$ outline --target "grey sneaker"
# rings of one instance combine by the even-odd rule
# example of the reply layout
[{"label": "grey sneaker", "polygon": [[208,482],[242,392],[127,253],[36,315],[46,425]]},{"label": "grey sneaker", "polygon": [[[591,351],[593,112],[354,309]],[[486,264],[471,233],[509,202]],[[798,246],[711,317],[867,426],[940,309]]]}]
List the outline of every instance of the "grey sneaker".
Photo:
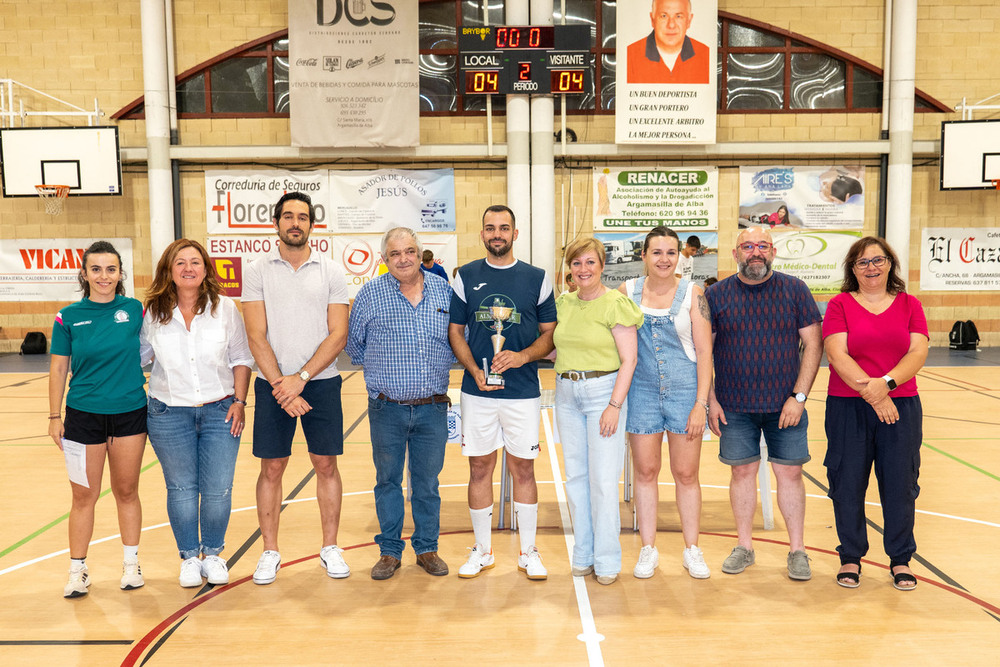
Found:
[{"label": "grey sneaker", "polygon": [[788,577],[794,580],[805,581],[811,579],[812,575],[808,557],[805,551],[797,550],[788,554],[787,561]]},{"label": "grey sneaker", "polygon": [[729,557],[726,558],[721,568],[724,573],[731,574],[738,574],[744,571],[745,568],[755,563],[755,552],[739,545],[732,550]]}]

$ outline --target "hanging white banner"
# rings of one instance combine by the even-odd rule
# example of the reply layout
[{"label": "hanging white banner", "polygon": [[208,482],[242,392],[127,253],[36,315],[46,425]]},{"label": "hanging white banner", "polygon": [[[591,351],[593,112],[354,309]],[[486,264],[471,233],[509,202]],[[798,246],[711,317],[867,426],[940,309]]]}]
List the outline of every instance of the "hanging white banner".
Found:
[{"label": "hanging white banner", "polygon": [[717,0],[699,0],[695,3],[685,0],[617,0],[617,24],[615,120],[616,143],[647,144],[711,144],[716,142],[717,89]]},{"label": "hanging white banner", "polygon": [[453,169],[423,170],[405,170],[390,169],[373,171],[329,171],[331,204],[329,225],[332,231],[338,233],[380,233],[397,226],[407,226],[419,232],[442,232],[455,231],[455,197],[454,174]]},{"label": "hanging white banner", "polygon": [[[1,239],[0,244],[0,301],[75,301],[82,298],[78,280],[84,252],[96,239]],[[134,296],[133,269],[133,248],[131,239],[123,238],[104,239],[111,243],[121,256],[125,278],[125,288],[127,296]]]},{"label": "hanging white banner", "polygon": [[1000,290],[1000,228],[924,228],[921,233],[920,290],[972,291],[987,291]]},{"label": "hanging white banner", "polygon": [[205,171],[207,234],[246,233],[274,234],[273,217],[273,208],[282,195],[291,191],[302,192],[309,195],[314,206],[316,219],[314,230],[327,230],[327,209],[329,201],[328,171],[294,172],[275,170],[247,171]]},{"label": "hanging white banner", "polygon": [[289,47],[289,77],[291,142],[293,146],[322,147],[417,146],[419,141],[418,3],[412,0],[288,0]]},{"label": "hanging white banner", "polygon": [[664,224],[676,230],[718,230],[718,172],[716,167],[665,168],[637,166],[623,169],[595,167],[593,173],[594,229],[614,231],[645,230]]}]

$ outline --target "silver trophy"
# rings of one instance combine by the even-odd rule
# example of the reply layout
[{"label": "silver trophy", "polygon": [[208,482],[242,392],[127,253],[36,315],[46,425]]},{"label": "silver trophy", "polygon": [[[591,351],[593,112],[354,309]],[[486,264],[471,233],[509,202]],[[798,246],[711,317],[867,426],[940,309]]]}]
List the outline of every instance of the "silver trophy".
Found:
[{"label": "silver trophy", "polygon": [[[494,322],[493,327],[496,333],[490,337],[493,344],[494,356],[502,350],[505,338],[502,334],[504,326],[504,322],[510,318],[513,312],[513,308],[505,306],[500,298],[494,298],[494,305],[490,306],[488,310],[491,318]],[[503,376],[497,372],[491,372],[487,374],[486,383],[489,386],[496,386],[503,387],[505,383]]]}]

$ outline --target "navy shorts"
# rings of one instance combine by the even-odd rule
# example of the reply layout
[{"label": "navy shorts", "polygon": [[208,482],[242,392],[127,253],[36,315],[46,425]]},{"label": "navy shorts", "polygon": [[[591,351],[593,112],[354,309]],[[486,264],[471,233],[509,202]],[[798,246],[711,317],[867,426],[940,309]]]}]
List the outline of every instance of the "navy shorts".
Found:
[{"label": "navy shorts", "polygon": [[762,433],[768,449],[768,460],[774,463],[784,465],[802,465],[810,460],[807,435],[808,423],[807,413],[804,409],[799,424],[793,427],[778,428],[780,412],[766,413],[743,413],[730,411],[724,412],[728,424],[718,423],[721,432],[719,460],[731,466],[748,464],[761,459],[760,441]]},{"label": "navy shorts", "polygon": [[104,444],[116,437],[126,437],[147,433],[147,408],[143,407],[136,410],[123,413],[111,414],[99,414],[82,411],[66,406],[66,415],[64,423],[64,438],[73,441],[87,445],[93,445]]},{"label": "navy shorts", "polygon": [[[300,396],[313,408],[301,417],[302,428],[306,439],[308,451],[316,455],[337,456],[343,454],[343,415],[341,399],[342,378],[338,376],[333,378],[308,381]],[[272,394],[272,386],[259,376],[255,381],[255,403],[253,433],[253,455],[259,458],[282,458],[290,456],[297,420],[282,409]]]}]

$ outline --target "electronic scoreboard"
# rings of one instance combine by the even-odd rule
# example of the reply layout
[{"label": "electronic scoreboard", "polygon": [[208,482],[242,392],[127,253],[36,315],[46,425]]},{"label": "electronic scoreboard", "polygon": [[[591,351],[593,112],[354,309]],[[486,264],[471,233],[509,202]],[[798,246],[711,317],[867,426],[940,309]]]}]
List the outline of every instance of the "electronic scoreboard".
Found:
[{"label": "electronic scoreboard", "polygon": [[590,27],[585,25],[555,25],[547,26],[459,26],[459,54],[460,86],[465,95],[518,94],[583,94],[593,91],[590,45]]}]

